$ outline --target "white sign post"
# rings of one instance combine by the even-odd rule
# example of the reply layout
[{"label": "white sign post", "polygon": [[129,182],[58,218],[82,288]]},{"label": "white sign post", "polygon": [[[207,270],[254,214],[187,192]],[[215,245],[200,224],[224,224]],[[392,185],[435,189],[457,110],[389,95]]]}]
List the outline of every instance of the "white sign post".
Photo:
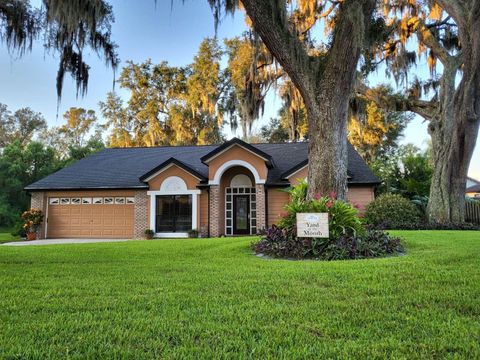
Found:
[{"label": "white sign post", "polygon": [[328,217],[328,213],[296,213],[297,227],[297,237],[307,237],[324,238],[328,238],[329,236]]}]

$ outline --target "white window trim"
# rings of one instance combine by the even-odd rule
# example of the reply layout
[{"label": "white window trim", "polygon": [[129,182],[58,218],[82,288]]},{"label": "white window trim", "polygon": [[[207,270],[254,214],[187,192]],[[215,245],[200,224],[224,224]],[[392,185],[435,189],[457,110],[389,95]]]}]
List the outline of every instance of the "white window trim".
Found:
[{"label": "white window trim", "polygon": [[[147,191],[147,193],[150,197],[150,229],[155,230],[156,226],[155,222],[156,216],[156,196],[167,195],[192,195],[192,229],[197,229],[198,223],[197,224],[198,216],[198,196],[201,192],[201,190],[193,190],[169,191],[169,192],[158,190],[160,191]],[[171,238],[188,237],[188,233],[167,233],[161,232],[163,233],[155,233],[155,237]]]},{"label": "white window trim", "polygon": [[258,172],[254,166],[247,162],[243,160],[230,160],[221,165],[217,170],[214,176],[214,179],[209,181],[209,185],[219,185],[222,176],[224,172],[230,168],[235,166],[239,166],[244,167],[251,171],[254,177],[256,184],[265,184],[266,180],[261,178]]}]

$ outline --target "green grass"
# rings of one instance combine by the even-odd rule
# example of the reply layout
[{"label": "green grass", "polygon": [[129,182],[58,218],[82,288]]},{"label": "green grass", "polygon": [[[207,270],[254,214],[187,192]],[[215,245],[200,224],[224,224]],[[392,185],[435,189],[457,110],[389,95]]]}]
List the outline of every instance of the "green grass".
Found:
[{"label": "green grass", "polygon": [[27,247],[0,247],[0,358],[186,358],[409,358],[480,358],[480,232],[430,231],[394,232],[406,238],[407,256],[369,260],[331,262],[267,260],[254,257],[249,249],[250,238],[199,239]]},{"label": "green grass", "polygon": [[3,243],[10,242],[14,241],[19,240],[18,236],[14,236],[10,233],[14,230],[7,228],[1,228],[0,226],[0,244]]}]

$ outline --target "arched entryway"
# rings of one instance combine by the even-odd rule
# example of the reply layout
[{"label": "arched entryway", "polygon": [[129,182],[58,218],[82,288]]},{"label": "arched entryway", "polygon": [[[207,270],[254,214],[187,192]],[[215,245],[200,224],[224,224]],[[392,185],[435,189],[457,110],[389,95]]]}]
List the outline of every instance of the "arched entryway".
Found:
[{"label": "arched entryway", "polygon": [[[228,167],[225,167],[215,174],[214,180],[210,182],[210,228],[211,236],[215,236],[224,235],[228,236],[257,234],[264,226],[264,203],[265,199],[264,188],[264,179],[260,178],[258,173],[254,167],[241,164],[232,164]],[[258,194],[260,191],[260,198]]]},{"label": "arched entryway", "polygon": [[234,166],[225,171],[222,175],[220,182],[220,187],[223,200],[221,214],[224,216],[222,221],[225,236],[240,235],[248,235],[257,233],[257,215],[255,177],[250,170],[241,166]]}]

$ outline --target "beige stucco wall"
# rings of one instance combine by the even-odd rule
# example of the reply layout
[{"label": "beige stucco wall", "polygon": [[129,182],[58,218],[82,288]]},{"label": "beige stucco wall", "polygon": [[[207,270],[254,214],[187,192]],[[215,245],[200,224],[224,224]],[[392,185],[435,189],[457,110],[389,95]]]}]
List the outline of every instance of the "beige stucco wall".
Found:
[{"label": "beige stucco wall", "polygon": [[277,222],[281,216],[281,214],[285,211],[284,208],[285,204],[287,204],[289,200],[289,194],[286,192],[278,188],[268,188],[268,218],[267,222],[268,222],[267,226],[269,227]]},{"label": "beige stucco wall", "polygon": [[192,190],[197,189],[197,185],[199,184],[199,179],[198,179],[186,171],[175,165],[172,165],[160,173],[150,180],[148,182],[150,190],[159,190],[162,183],[165,179],[171,176],[176,176],[182,178],[185,182],[188,189]]},{"label": "beige stucco wall", "polygon": [[209,180],[213,180],[216,173],[220,166],[227,162],[231,160],[241,160],[247,162],[253,166],[257,171],[261,179],[266,179],[268,170],[265,164],[265,160],[254,154],[237,145],[233,146],[210,161],[208,165],[209,167]]},{"label": "beige stucco wall", "polygon": [[374,186],[349,186],[347,192],[347,197],[348,201],[354,205],[358,205],[361,214],[364,212],[366,205],[373,201],[375,197],[374,192]]}]

